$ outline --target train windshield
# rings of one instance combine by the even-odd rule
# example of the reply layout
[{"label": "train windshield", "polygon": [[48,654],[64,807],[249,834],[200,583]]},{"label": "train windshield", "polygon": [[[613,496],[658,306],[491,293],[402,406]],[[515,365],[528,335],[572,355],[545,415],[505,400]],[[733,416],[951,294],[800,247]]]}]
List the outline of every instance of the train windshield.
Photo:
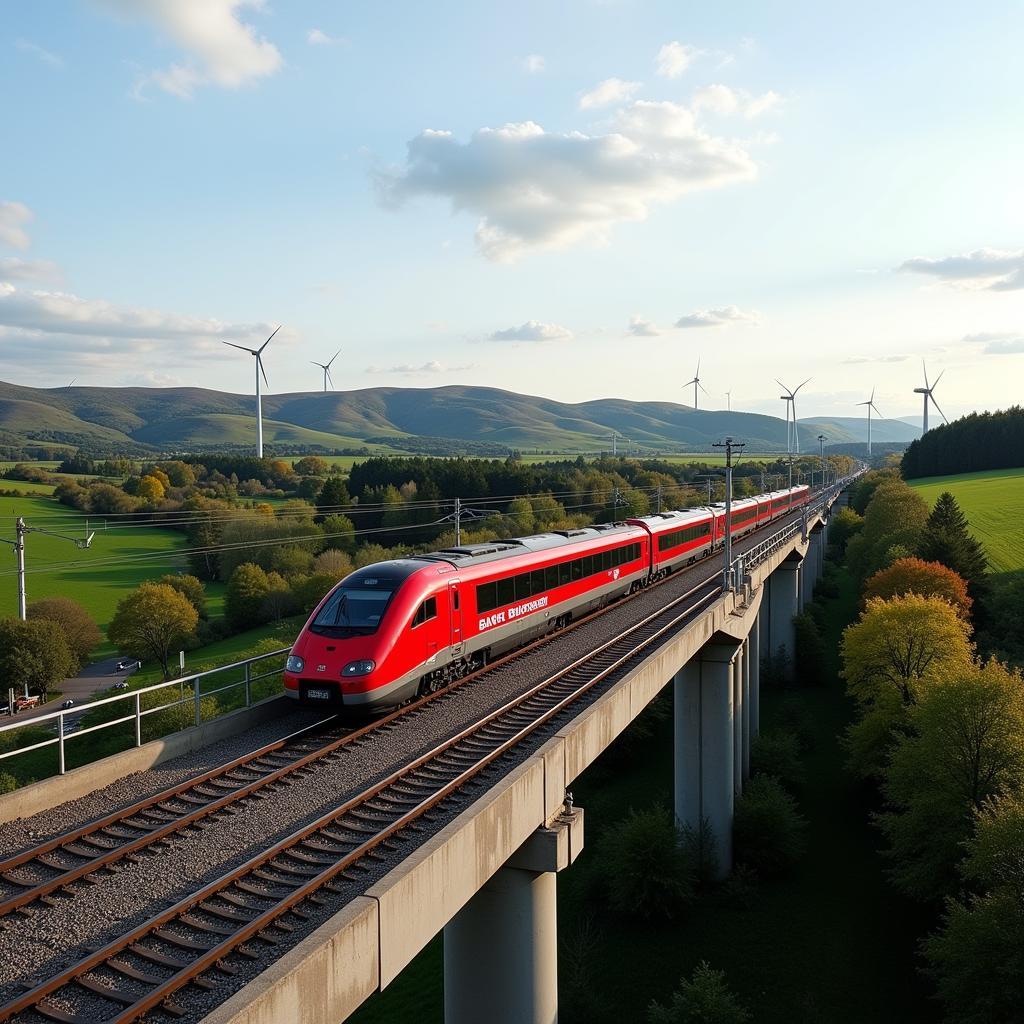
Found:
[{"label": "train windshield", "polygon": [[376,631],[394,591],[392,586],[364,586],[358,587],[343,587],[336,590],[322,607],[310,627],[313,632],[334,637],[369,635]]}]

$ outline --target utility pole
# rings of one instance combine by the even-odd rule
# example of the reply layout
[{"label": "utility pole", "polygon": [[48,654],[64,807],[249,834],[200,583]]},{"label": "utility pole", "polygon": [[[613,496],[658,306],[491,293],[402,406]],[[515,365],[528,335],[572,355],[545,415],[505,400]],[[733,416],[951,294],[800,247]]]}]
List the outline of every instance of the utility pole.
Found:
[{"label": "utility pole", "polygon": [[712,444],[716,448],[724,448],[726,452],[725,514],[725,531],[723,589],[728,590],[734,589],[731,577],[732,547],[731,536],[732,473],[732,456],[734,450],[738,451],[744,448],[746,444],[734,442],[730,436],[724,442]]},{"label": "utility pole", "polygon": [[656,509],[657,513],[661,514],[662,504],[662,486],[660,483],[657,487],[656,498]]},{"label": "utility pole", "polygon": [[16,521],[16,539],[12,541],[0,538],[0,542],[13,546],[17,562],[18,610],[19,618],[24,621],[27,617],[27,603],[25,557],[25,538],[28,533],[40,533],[50,536],[70,541],[83,550],[89,548],[95,536],[95,532],[87,534],[84,540],[57,533],[40,528],[27,526],[23,517],[19,516]]},{"label": "utility pole", "polygon": [[822,482],[821,486],[823,490],[826,485],[826,469],[823,451],[825,436],[824,434],[819,434],[817,438],[819,442],[819,455],[822,472]]},{"label": "utility pole", "polygon": [[456,547],[461,546],[461,499],[457,496],[454,500],[454,512],[455,534],[455,539]]}]

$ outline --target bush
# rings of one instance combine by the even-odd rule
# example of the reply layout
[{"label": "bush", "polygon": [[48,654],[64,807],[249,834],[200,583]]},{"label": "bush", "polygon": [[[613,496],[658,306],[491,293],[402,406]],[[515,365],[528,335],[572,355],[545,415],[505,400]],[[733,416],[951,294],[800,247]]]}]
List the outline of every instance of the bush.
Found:
[{"label": "bush", "polygon": [[668,1007],[653,1001],[649,1006],[647,1016],[648,1024],[744,1024],[751,1020],[751,1015],[728,988],[724,972],[713,970],[705,960],[694,969],[691,979],[681,978],[680,988],[673,993]]},{"label": "bush", "polygon": [[798,862],[804,852],[806,822],[798,812],[795,800],[788,794],[777,779],[761,775],[752,778],[736,802],[733,832],[737,862],[747,865],[765,877],[784,874]]},{"label": "bush", "polygon": [[780,731],[791,733],[796,737],[801,753],[807,753],[816,747],[815,719],[802,699],[796,696],[789,696],[779,703],[777,716]]},{"label": "bush", "polygon": [[681,845],[674,817],[671,811],[657,807],[641,811],[631,811],[628,817],[610,828],[603,841],[603,855],[607,865],[610,904],[619,913],[638,916],[645,919],[672,919],[694,898],[695,872]]},{"label": "bush", "polygon": [[19,784],[17,779],[12,775],[6,772],[0,772],[0,795],[11,792],[18,788]]},{"label": "bush", "polygon": [[795,677],[797,682],[804,686],[820,686],[824,684],[826,650],[817,621],[811,613],[805,612],[794,618],[795,649]]},{"label": "bush", "polygon": [[760,734],[753,741],[751,752],[751,774],[775,778],[792,792],[803,784],[805,776],[801,760],[800,743],[798,737],[793,733],[782,731],[771,731]]}]

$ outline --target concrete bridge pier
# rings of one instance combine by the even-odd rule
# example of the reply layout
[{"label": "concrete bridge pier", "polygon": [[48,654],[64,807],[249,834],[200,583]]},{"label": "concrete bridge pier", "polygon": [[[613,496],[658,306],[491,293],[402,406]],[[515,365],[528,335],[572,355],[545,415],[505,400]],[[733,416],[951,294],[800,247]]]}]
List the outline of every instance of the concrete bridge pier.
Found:
[{"label": "concrete bridge pier", "polygon": [[674,744],[674,799],[676,819],[682,824],[698,832],[706,821],[714,842],[718,877],[727,877],[732,867],[732,831],[735,791],[736,739],[734,698],[737,667],[742,645],[733,640],[719,642],[712,640],[675,675],[674,682],[675,739]]},{"label": "concrete bridge pier", "polygon": [[733,748],[734,762],[733,777],[734,793],[737,797],[742,793],[744,777],[744,766],[746,758],[746,749],[744,741],[744,709],[745,705],[743,680],[745,644],[739,643],[732,665],[733,738]]},{"label": "concrete bridge pier", "polygon": [[761,656],[761,636],[763,613],[760,609],[755,617],[747,639],[749,647],[747,662],[749,673],[749,728],[751,741],[759,735],[760,662]]},{"label": "concrete bridge pier", "polygon": [[751,728],[751,644],[749,635],[743,640],[742,651],[742,677],[741,681],[742,703],[742,741],[743,753],[741,769],[741,777],[744,783],[750,777],[750,757],[752,737]]},{"label": "concrete bridge pier", "polygon": [[772,658],[777,658],[784,649],[785,659],[784,676],[792,681],[794,669],[795,637],[793,618],[800,613],[800,567],[802,558],[784,560],[768,579],[769,614],[768,637],[768,652]]},{"label": "concrete bridge pier", "polygon": [[445,1024],[478,1024],[484,1018],[491,1024],[555,1024],[558,1016],[557,931],[557,896],[556,873],[571,864],[583,847],[583,810],[575,807],[571,815],[562,815],[546,828],[540,829],[495,873],[444,928],[444,1002]]}]

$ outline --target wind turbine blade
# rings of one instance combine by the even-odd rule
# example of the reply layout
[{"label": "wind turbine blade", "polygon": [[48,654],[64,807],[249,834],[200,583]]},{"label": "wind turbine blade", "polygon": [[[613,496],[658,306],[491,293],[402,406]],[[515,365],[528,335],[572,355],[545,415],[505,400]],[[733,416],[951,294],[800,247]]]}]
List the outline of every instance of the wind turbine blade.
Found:
[{"label": "wind turbine blade", "polygon": [[944,374],[945,370],[944,369],[930,386],[930,390],[934,391],[938,384]]},{"label": "wind turbine blade", "polygon": [[251,354],[256,354],[256,350],[243,346],[234,343],[223,341],[222,343],[243,351],[249,352]]},{"label": "wind turbine blade", "polygon": [[262,360],[257,353],[257,363],[266,385],[269,387],[269,382],[262,363]]},{"label": "wind turbine blade", "polygon": [[323,364],[310,360],[312,361],[310,361],[312,365],[316,365],[322,369],[326,369]]},{"label": "wind turbine blade", "polygon": [[327,368],[329,368],[340,354],[340,349],[332,357],[326,365]]},{"label": "wind turbine blade", "polygon": [[279,325],[270,335],[259,349],[259,354],[263,351],[272,339],[281,328],[282,325]]},{"label": "wind turbine blade", "polygon": [[948,424],[948,420],[945,416],[941,409],[938,405],[933,396],[929,395],[932,403],[942,416],[944,422]]},{"label": "wind turbine blade", "polygon": [[814,378],[808,378],[800,384],[796,389],[794,389],[792,393],[794,397],[799,390]]},{"label": "wind turbine blade", "polygon": [[702,391],[706,394],[710,394],[709,393],[705,387],[699,381],[696,381],[696,382],[701,391]]},{"label": "wind turbine blade", "polygon": [[885,418],[877,408],[877,407],[872,401],[871,407],[874,411],[880,420],[885,419]]},{"label": "wind turbine blade", "polygon": [[922,367],[925,383],[926,388],[930,387],[927,376],[926,364],[924,359],[922,357]]},{"label": "wind turbine blade", "polygon": [[331,376],[329,368],[325,368],[326,378],[333,389],[333,380]]},{"label": "wind turbine blade", "polygon": [[781,382],[782,381],[777,378],[775,378],[776,381],[782,389],[788,392],[789,390],[786,386],[786,385]]},{"label": "wind turbine blade", "polygon": [[699,379],[700,360],[701,361],[699,356],[695,375],[695,379]]},{"label": "wind turbine blade", "polygon": [[871,394],[869,401],[869,403],[873,403],[875,391],[875,387],[873,386]]}]

